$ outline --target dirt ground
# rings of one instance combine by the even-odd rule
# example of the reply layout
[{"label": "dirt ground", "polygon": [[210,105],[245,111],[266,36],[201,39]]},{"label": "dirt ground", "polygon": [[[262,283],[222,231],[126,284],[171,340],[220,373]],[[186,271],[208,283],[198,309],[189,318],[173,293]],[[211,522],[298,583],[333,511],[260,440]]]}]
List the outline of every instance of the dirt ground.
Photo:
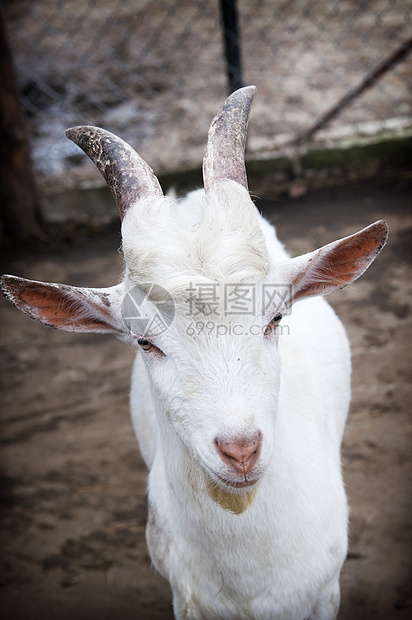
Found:
[{"label": "dirt ground", "polygon": [[[146,513],[146,474],[132,430],[128,407],[128,392],[133,350],[111,337],[68,334],[50,330],[22,315],[2,298],[1,492],[1,604],[4,618],[18,620],[172,619],[169,585],[151,568],[144,537]],[[343,447],[344,472],[351,509],[349,554],[341,576],[342,598],[340,620],[400,620],[412,617],[411,566],[411,441],[410,394],[411,374],[412,184],[404,181],[390,184],[330,189],[296,200],[258,205],[277,226],[279,235],[293,254],[301,253],[348,234],[380,218],[388,219],[391,239],[382,254],[358,283],[329,297],[349,332],[353,355],[353,399]],[[61,281],[84,286],[108,286],[117,282],[121,267],[118,231],[98,236],[81,235],[74,243],[65,243],[43,251],[2,251],[2,271],[40,280]]]}]

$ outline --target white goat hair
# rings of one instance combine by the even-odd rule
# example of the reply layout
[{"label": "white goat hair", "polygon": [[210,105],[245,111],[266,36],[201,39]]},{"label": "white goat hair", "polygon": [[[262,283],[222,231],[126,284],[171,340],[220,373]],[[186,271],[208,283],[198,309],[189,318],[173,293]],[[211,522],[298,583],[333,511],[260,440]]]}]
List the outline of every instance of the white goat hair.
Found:
[{"label": "white goat hair", "polygon": [[[211,126],[204,162],[205,191],[192,192],[183,202],[164,195],[151,169],[124,141],[99,128],[77,127],[67,133],[93,160],[107,180],[120,210],[125,268],[121,283],[108,289],[85,289],[2,276],[2,288],[7,297],[20,309],[45,324],[68,331],[111,332],[138,348],[131,385],[131,413],[140,449],[149,471],[149,514],[147,540],[153,564],[171,584],[176,619],[329,620],[336,617],[339,605],[339,574],[346,555],[348,511],[341,473],[340,446],[350,399],[350,352],[343,326],[329,305],[320,297],[353,281],[366,269],[386,242],[387,226],[382,220],[355,234],[292,260],[276,237],[275,230],[259,214],[249,196],[243,158],[248,120],[255,87],[236,90],[220,109]],[[147,327],[161,317],[161,330]]]}]

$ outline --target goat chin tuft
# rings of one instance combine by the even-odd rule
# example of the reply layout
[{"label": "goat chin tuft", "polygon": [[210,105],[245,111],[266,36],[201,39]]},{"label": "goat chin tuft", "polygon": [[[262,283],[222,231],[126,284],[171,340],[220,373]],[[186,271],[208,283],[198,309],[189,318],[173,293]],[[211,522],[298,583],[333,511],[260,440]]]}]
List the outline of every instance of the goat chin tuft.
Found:
[{"label": "goat chin tuft", "polygon": [[207,491],[212,500],[218,504],[223,509],[236,515],[240,515],[248,508],[252,505],[257,493],[257,488],[256,484],[252,489],[246,489],[241,492],[231,491],[224,489],[209,478],[207,482]]}]

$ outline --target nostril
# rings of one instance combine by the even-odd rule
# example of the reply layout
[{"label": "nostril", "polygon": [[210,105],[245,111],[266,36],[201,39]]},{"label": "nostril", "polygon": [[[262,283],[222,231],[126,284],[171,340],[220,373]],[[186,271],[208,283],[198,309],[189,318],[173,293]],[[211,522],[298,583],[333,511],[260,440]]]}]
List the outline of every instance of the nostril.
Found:
[{"label": "nostril", "polygon": [[253,441],[253,443],[237,442],[231,442],[225,441],[220,447],[221,451],[227,456],[231,458],[240,463],[243,463],[249,460],[250,456],[257,451],[257,441]]},{"label": "nostril", "polygon": [[215,443],[222,459],[233,468],[246,474],[252,469],[258,458],[261,444],[261,434],[258,433],[252,437],[238,437],[232,438],[220,437],[216,438]]}]

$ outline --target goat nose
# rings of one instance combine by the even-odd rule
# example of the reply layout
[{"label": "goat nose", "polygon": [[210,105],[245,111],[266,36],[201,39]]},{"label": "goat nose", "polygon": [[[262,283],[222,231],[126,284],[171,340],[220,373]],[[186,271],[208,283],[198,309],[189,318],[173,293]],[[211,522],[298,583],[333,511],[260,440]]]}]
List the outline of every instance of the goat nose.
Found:
[{"label": "goat nose", "polygon": [[215,440],[220,456],[225,463],[238,472],[247,475],[253,468],[259,456],[261,441],[261,434],[258,433],[251,438],[241,437],[229,438],[219,437]]}]

